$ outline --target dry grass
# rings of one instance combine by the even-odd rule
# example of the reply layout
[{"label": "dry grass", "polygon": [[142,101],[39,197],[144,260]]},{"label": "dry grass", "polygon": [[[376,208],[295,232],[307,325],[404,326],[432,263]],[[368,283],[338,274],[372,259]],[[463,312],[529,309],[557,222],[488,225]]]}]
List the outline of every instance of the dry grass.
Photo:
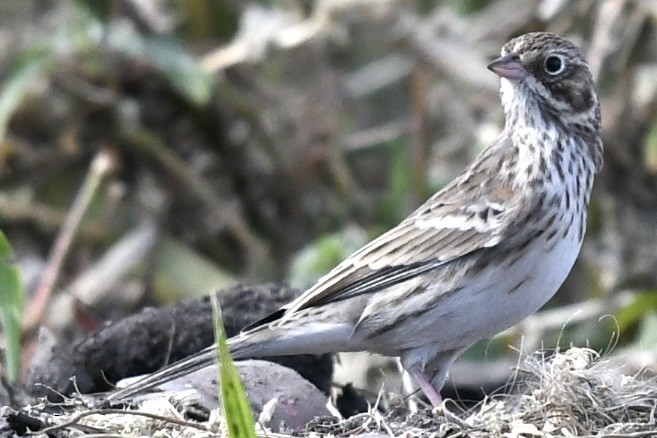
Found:
[{"label": "dry grass", "polygon": [[424,411],[401,418],[392,416],[384,417],[375,412],[358,416],[342,422],[335,422],[333,431],[325,422],[316,430],[340,436],[350,436],[349,432],[357,433],[372,432],[380,433],[384,436],[425,437],[489,437],[493,436],[518,437],[602,436],[609,437],[640,437],[657,436],[657,423],[654,415],[657,410],[657,381],[642,374],[630,376],[622,374],[622,370],[590,349],[572,348],[563,353],[558,353],[548,358],[541,352],[525,358],[513,382],[514,393],[487,399],[474,408],[457,416],[451,413]]},{"label": "dry grass", "polygon": [[[318,419],[295,436],[314,437],[386,436],[391,437],[546,437],[644,437],[657,436],[657,383],[655,379],[644,374],[626,375],[610,360],[589,349],[572,348],[562,353],[557,353],[548,357],[542,353],[536,353],[524,359],[512,383],[513,394],[488,398],[471,410],[455,413],[449,400],[445,405],[450,411],[442,410],[400,414],[401,410],[383,414],[375,410],[346,419]],[[166,397],[154,402],[149,402],[130,414],[113,411],[78,409],[65,416],[40,413],[40,417],[60,426],[55,429],[71,431],[71,436],[83,436],[91,432],[109,434],[115,436],[201,437],[224,435],[221,418],[215,416],[205,423],[187,422]],[[286,437],[291,435],[275,434],[261,427],[260,436]]]}]

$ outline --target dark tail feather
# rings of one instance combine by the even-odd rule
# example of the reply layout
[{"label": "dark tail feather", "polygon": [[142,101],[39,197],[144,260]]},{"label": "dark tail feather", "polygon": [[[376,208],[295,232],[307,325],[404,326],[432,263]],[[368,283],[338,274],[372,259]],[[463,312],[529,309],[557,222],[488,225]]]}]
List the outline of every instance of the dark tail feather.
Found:
[{"label": "dark tail feather", "polygon": [[154,387],[168,382],[177,378],[191,373],[214,363],[216,356],[215,346],[211,346],[182,360],[172,364],[141,379],[131,384],[124,388],[116,390],[105,398],[105,402],[111,402],[118,401],[148,390]]},{"label": "dark tail feather", "polygon": [[[352,329],[345,325],[344,327],[336,326],[334,332],[328,332],[322,327],[323,344],[318,343],[313,335],[317,333],[310,329],[302,332],[296,329],[288,333],[288,337],[274,334],[267,326],[262,326],[228,339],[227,344],[233,359],[238,360],[257,357],[312,353],[321,354],[330,351],[337,351],[337,347],[332,350],[330,342],[343,339]],[[117,390],[105,398],[105,401],[110,402],[124,399],[198,370],[214,363],[216,358],[216,350],[214,344],[195,354],[163,368],[121,389]]]},{"label": "dark tail feather", "polygon": [[[212,345],[186,358],[165,367],[131,384],[124,388],[116,390],[105,398],[106,402],[118,401],[148,390],[198,370],[214,363],[217,356],[215,345]],[[242,334],[227,340],[232,359],[237,360],[259,356],[258,345],[259,345],[257,336]]]}]

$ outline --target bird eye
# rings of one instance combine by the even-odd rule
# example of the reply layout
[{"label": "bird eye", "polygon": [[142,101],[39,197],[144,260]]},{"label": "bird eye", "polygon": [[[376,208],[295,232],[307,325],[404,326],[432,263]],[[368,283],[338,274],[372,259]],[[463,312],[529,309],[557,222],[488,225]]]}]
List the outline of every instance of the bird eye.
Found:
[{"label": "bird eye", "polygon": [[566,63],[564,58],[560,55],[550,55],[545,58],[544,63],[544,68],[546,72],[550,75],[557,75],[561,73],[565,69]]}]

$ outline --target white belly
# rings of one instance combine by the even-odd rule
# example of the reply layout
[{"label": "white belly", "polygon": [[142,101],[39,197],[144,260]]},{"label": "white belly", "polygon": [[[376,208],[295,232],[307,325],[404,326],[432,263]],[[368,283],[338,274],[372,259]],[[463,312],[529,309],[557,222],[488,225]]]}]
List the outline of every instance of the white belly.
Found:
[{"label": "white belly", "polygon": [[[396,329],[385,334],[385,340],[381,339],[380,345],[394,345],[402,350],[433,344],[440,351],[462,348],[482,339],[489,337],[514,325],[539,309],[555,294],[570,272],[579,253],[581,244],[578,238],[579,221],[574,221],[565,238],[557,237],[558,241],[548,252],[545,237],[539,237],[526,248],[524,256],[510,267],[502,268],[495,261],[491,261],[491,266],[481,271],[461,290],[452,294],[448,294],[432,309],[414,319],[412,323],[402,324]],[[381,353],[393,355],[401,351],[381,351]],[[440,278],[437,278],[435,287],[441,289]],[[391,337],[396,339],[391,343]]]},{"label": "white belly", "polygon": [[[562,285],[573,266],[579,253],[581,245],[577,238],[577,230],[574,226],[567,239],[563,239],[550,251],[546,253],[543,238],[528,246],[528,254],[522,258],[512,267],[504,271],[501,276],[497,273],[488,271],[488,278],[482,279],[482,283],[489,283],[489,287],[471,298],[472,302],[461,308],[468,316],[470,327],[465,327],[458,336],[472,342],[491,336],[516,324],[539,309],[549,301]],[[515,291],[509,291],[524,279],[526,280]]]},{"label": "white belly", "polygon": [[[546,252],[544,239],[539,239],[527,247],[527,254],[519,259],[514,265],[501,271],[495,268],[485,270],[468,290],[462,290],[463,294],[457,294],[444,304],[443,309],[436,309],[437,314],[443,313],[447,307],[456,315],[460,315],[460,320],[445,321],[438,318],[431,323],[432,315],[427,315],[424,325],[428,331],[435,330],[437,341],[442,338],[441,347],[453,348],[469,344],[491,336],[516,324],[543,306],[555,294],[570,272],[579,253],[581,245],[577,238],[577,227],[573,226],[566,239],[560,240],[551,251]],[[522,286],[516,286],[522,281]]]}]

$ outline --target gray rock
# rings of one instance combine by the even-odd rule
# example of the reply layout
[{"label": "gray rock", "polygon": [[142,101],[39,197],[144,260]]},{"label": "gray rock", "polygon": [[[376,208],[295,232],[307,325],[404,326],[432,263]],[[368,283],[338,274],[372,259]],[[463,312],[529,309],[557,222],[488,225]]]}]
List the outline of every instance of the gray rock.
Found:
[{"label": "gray rock", "polygon": [[[272,362],[257,360],[249,360],[235,362],[240,375],[256,421],[266,404],[276,398],[276,404],[267,426],[276,432],[281,430],[283,425],[287,429],[298,430],[315,417],[331,415],[326,406],[327,396],[293,370]],[[183,406],[203,412],[208,412],[221,406],[217,391],[217,365],[212,365],[157,387],[162,391],[173,395]],[[137,402],[143,398],[137,398],[133,401]],[[152,398],[152,394],[146,397]]]}]

